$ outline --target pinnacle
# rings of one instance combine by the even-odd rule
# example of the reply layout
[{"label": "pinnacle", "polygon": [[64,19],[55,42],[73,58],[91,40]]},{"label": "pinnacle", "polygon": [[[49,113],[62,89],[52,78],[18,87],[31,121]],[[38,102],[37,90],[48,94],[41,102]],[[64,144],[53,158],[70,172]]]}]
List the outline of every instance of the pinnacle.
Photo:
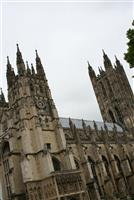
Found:
[{"label": "pinnacle", "polygon": [[36,48],[35,53],[36,51],[36,57],[38,57],[38,52]]},{"label": "pinnacle", "polygon": [[89,61],[87,61],[88,65],[88,68],[92,69],[91,65],[90,65]]},{"label": "pinnacle", "polygon": [[17,52],[21,52],[20,51],[18,42],[16,45],[17,47]]},{"label": "pinnacle", "polygon": [[7,58],[7,64],[10,64],[9,57],[8,55]]}]

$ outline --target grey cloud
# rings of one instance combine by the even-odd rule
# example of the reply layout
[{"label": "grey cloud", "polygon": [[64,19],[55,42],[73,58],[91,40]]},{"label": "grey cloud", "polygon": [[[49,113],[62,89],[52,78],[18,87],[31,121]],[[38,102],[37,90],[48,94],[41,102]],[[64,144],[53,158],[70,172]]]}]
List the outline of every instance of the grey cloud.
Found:
[{"label": "grey cloud", "polygon": [[132,3],[79,3],[3,3],[3,39],[2,78],[1,84],[6,94],[6,85],[6,56],[9,55],[12,64],[15,68],[15,57],[16,51],[15,44],[18,42],[22,51],[24,59],[30,62],[35,62],[34,50],[37,48],[46,72],[53,97],[56,103],[60,116],[79,118],[102,120],[95,96],[88,76],[87,65],[87,59],[91,64],[97,73],[98,71],[98,66],[103,65],[102,54],[102,49],[104,48],[113,62],[115,53],[120,58],[125,68],[129,78],[130,83],[132,84],[131,74],[132,72],[125,61],[123,61],[123,55],[127,48],[126,30],[130,27],[132,19]]}]

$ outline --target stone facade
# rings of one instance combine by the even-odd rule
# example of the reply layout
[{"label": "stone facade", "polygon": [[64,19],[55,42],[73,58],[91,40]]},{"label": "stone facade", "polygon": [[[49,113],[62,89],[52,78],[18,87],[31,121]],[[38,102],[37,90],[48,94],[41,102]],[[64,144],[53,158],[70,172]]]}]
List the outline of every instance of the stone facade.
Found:
[{"label": "stone facade", "polygon": [[134,99],[132,90],[130,86],[126,75],[122,65],[119,60],[115,56],[116,62],[114,69],[110,60],[103,50],[103,54],[105,71],[100,67],[99,70],[100,74],[97,76],[92,68],[88,62],[89,68],[89,73],[95,93],[100,109],[102,116],[104,121],[117,123],[124,127],[125,128],[129,128],[127,129],[133,128],[134,122]]},{"label": "stone facade", "polygon": [[[0,165],[3,199],[7,200],[99,200],[130,199],[134,198],[134,157],[133,106],[133,95],[123,68],[119,61],[116,59],[117,66],[113,68],[111,63],[106,54],[104,52],[104,63],[107,71],[100,70],[100,75],[96,77],[95,72],[89,64],[89,73],[98,101],[104,122],[99,122],[66,118],[59,118],[51,93],[41,61],[36,50],[36,73],[33,64],[30,69],[27,62],[25,66],[20,50],[17,44],[17,65],[18,73],[16,76],[8,58],[7,63],[8,103],[6,102],[2,91],[0,97],[0,148],[1,154]],[[125,88],[123,91],[123,83]],[[119,95],[119,88],[121,92]]]}]

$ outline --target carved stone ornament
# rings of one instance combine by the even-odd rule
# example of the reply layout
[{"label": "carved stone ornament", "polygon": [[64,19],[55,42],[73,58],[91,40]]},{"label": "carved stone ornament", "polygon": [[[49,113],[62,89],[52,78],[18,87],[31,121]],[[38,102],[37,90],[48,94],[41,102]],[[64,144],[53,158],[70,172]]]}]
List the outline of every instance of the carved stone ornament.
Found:
[{"label": "carved stone ornament", "polygon": [[41,100],[37,100],[36,104],[39,109],[44,109],[48,106],[46,106],[46,102],[45,102]]}]

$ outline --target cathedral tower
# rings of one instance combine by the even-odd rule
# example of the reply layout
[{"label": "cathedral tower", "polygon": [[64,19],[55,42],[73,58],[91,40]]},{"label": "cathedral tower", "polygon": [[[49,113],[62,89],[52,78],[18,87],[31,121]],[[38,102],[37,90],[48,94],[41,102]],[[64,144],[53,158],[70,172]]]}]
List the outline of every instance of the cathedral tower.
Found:
[{"label": "cathedral tower", "polygon": [[132,91],[125,72],[122,65],[119,60],[115,56],[116,62],[116,63],[113,68],[111,61],[110,60],[104,51],[103,52],[104,65],[105,69],[104,71],[100,66],[99,70],[100,74],[96,76],[96,75],[93,69],[88,62],[88,66],[89,74],[95,93],[100,109],[102,116],[104,121],[117,123],[121,125],[125,128],[131,129],[134,125],[134,100],[133,93]]},{"label": "cathedral tower", "polygon": [[[33,66],[30,69],[28,62],[24,63],[22,54],[17,44],[17,56],[16,61],[18,72],[16,76],[8,58],[7,59],[7,71],[8,97],[9,103],[6,111],[1,115],[1,133],[3,139],[1,145],[1,154],[3,189],[3,196],[4,200],[22,200],[27,199],[31,200],[36,199],[44,200],[55,199],[65,199],[61,197],[68,196],[69,198],[77,192],[77,196],[81,197],[80,199],[86,199],[86,192],[84,192],[84,183],[80,171],[76,170],[76,165],[71,151],[67,149],[65,135],[62,127],[60,123],[58,113],[53,100],[46,77],[42,63],[37,51],[36,52],[36,71]],[[0,104],[5,104],[5,100],[1,92],[0,99]],[[66,187],[68,188],[63,188],[63,181],[68,180]]]}]

